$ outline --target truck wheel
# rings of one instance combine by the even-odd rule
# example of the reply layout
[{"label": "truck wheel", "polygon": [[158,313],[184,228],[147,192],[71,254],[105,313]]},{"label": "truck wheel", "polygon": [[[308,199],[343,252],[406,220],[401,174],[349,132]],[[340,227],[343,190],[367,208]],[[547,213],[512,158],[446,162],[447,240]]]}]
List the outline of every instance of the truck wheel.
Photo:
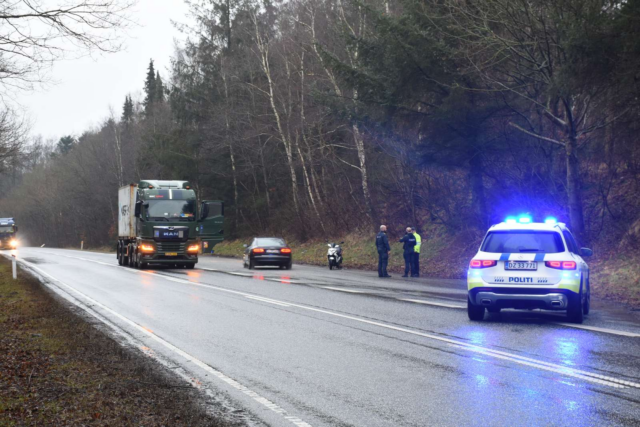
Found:
[{"label": "truck wheel", "polygon": [[470,320],[475,321],[482,321],[484,318],[485,311],[485,307],[484,306],[476,305],[472,304],[469,298],[468,299],[468,316]]},{"label": "truck wheel", "polygon": [[133,251],[133,247],[132,245],[128,245],[128,250],[129,256],[127,257],[128,259],[128,263],[129,267],[133,268],[134,266],[134,257],[135,255]]},{"label": "truck wheel", "polygon": [[567,311],[567,317],[569,322],[578,324],[582,324],[584,319],[584,312],[582,288],[579,294],[570,299],[569,304]]},{"label": "truck wheel", "polygon": [[120,249],[120,245],[118,242],[116,250],[116,255],[118,263],[118,265],[122,265],[122,253]]},{"label": "truck wheel", "polygon": [[139,263],[139,267],[140,269],[144,269],[148,268],[148,263],[140,261]]}]

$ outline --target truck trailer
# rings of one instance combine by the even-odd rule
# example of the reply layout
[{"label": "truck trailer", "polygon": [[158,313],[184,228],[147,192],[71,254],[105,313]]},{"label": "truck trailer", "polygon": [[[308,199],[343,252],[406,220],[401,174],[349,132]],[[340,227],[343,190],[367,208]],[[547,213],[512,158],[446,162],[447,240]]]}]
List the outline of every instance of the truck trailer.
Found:
[{"label": "truck trailer", "polygon": [[118,231],[117,258],[120,265],[146,269],[151,264],[164,265],[179,268],[193,268],[198,261],[198,256],[204,250],[208,251],[217,243],[222,241],[223,229],[224,204],[220,201],[203,201],[199,204],[194,190],[188,181],[143,180],[138,183],[120,187],[118,195]]},{"label": "truck trailer", "polygon": [[17,237],[18,227],[15,223],[14,218],[0,218],[0,249],[9,248],[13,248],[17,247]]}]

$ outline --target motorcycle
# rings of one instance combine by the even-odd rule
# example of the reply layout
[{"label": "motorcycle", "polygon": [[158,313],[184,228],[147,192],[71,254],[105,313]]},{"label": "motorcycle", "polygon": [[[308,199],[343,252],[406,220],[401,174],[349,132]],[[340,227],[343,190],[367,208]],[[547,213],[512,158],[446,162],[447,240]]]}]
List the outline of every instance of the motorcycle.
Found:
[{"label": "motorcycle", "polygon": [[343,258],[341,244],[344,244],[344,242],[340,242],[340,244],[333,243],[328,243],[328,247],[329,247],[327,255],[328,258],[328,262],[330,270],[333,270],[334,267],[338,269],[342,269],[342,264]]}]

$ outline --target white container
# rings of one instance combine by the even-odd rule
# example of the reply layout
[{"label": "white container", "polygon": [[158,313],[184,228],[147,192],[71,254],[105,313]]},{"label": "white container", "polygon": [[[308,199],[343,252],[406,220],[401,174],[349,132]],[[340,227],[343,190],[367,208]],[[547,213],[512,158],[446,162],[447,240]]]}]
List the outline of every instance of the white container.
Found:
[{"label": "white container", "polygon": [[137,232],[136,228],[135,207],[137,191],[137,184],[130,184],[119,189],[118,196],[118,234],[119,238],[128,239],[135,239]]}]

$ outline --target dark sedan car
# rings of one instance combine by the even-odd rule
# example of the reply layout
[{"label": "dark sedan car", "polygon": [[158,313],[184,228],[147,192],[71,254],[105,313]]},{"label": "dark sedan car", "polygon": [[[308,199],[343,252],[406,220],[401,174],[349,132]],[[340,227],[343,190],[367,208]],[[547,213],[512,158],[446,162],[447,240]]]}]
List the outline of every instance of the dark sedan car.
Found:
[{"label": "dark sedan car", "polygon": [[244,267],[252,269],[256,266],[277,266],[281,268],[288,269],[292,269],[292,251],[287,245],[284,239],[271,237],[259,237],[254,239],[250,245],[245,245],[245,252],[243,258]]}]

